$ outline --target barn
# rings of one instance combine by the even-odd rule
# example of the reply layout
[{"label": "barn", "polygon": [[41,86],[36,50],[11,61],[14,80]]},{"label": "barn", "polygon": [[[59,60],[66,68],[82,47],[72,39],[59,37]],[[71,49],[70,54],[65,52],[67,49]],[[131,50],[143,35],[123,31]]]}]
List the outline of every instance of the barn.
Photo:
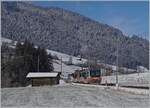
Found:
[{"label": "barn", "polygon": [[51,85],[55,85],[59,84],[60,77],[60,73],[58,72],[29,72],[26,77],[26,78],[30,79],[30,81],[33,87],[34,86],[38,86]]}]

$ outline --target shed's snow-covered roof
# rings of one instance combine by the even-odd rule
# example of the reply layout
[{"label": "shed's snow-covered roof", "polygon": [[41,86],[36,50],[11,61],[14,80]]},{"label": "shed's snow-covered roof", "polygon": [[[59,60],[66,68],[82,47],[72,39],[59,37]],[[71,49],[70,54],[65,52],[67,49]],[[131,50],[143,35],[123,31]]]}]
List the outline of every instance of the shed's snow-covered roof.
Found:
[{"label": "shed's snow-covered roof", "polygon": [[44,72],[29,72],[31,73],[27,73],[29,74],[25,77],[30,78],[35,78],[40,77],[38,78],[43,77],[55,77],[59,74],[58,73]]}]

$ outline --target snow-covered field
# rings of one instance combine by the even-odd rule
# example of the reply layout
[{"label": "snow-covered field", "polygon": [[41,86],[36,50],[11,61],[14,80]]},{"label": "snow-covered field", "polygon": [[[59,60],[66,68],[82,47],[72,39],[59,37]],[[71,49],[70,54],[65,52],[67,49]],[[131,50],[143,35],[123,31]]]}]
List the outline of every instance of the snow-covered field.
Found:
[{"label": "snow-covered field", "polygon": [[118,86],[120,87],[113,86],[109,86],[103,85],[105,86],[101,85],[96,84],[98,85],[94,84],[84,84],[76,83],[72,83],[73,85],[77,85],[89,87],[99,87],[104,89],[108,89],[120,91],[125,92],[136,94],[147,95],[149,95],[149,89],[144,89],[134,88],[122,87]]},{"label": "snow-covered field", "polygon": [[[126,86],[149,86],[149,82],[150,76],[149,77],[150,73],[148,72],[146,73],[141,73],[137,74],[139,73],[124,75],[118,75],[118,79],[119,85]],[[105,83],[107,80],[107,83],[116,83],[116,76],[115,75],[113,76],[106,76],[102,77],[102,83]]]},{"label": "snow-covered field", "polygon": [[54,86],[36,87],[31,87],[23,88],[25,87],[15,88],[5,88],[1,90],[1,102],[3,107],[10,107],[12,106],[16,108],[17,107],[25,107],[29,108],[34,107],[70,107],[68,108],[77,107],[96,107],[101,108],[99,107],[106,108],[147,108],[149,104],[149,96],[147,95],[137,95],[109,89],[106,89],[98,87],[90,87],[75,85],[69,84],[63,85],[65,84],[61,85]]}]

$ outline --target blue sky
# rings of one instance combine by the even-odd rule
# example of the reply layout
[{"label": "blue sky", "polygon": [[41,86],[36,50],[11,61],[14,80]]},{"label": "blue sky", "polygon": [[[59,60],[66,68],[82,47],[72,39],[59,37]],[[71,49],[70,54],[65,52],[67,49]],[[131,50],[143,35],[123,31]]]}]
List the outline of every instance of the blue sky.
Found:
[{"label": "blue sky", "polygon": [[33,4],[45,7],[57,7],[62,8],[75,12],[80,13],[80,14],[88,17],[101,23],[104,23],[115,27],[120,29],[123,33],[130,36],[134,34],[143,36],[143,38],[147,38],[148,37],[148,33],[149,27],[148,29],[149,19],[149,11],[148,2],[144,1],[125,1],[123,2],[115,1],[76,1],[40,1],[36,2],[32,2]]}]

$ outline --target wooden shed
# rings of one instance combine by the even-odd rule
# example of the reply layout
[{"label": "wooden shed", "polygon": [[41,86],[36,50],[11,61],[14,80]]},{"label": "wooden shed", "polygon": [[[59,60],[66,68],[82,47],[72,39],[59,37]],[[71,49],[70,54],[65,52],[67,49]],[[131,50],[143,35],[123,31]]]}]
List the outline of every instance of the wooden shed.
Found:
[{"label": "wooden shed", "polygon": [[54,85],[59,84],[60,76],[60,74],[55,72],[56,73],[46,72],[32,72],[28,73],[29,74],[25,77],[28,78],[32,81],[31,82],[32,86],[37,86],[50,85]]}]

